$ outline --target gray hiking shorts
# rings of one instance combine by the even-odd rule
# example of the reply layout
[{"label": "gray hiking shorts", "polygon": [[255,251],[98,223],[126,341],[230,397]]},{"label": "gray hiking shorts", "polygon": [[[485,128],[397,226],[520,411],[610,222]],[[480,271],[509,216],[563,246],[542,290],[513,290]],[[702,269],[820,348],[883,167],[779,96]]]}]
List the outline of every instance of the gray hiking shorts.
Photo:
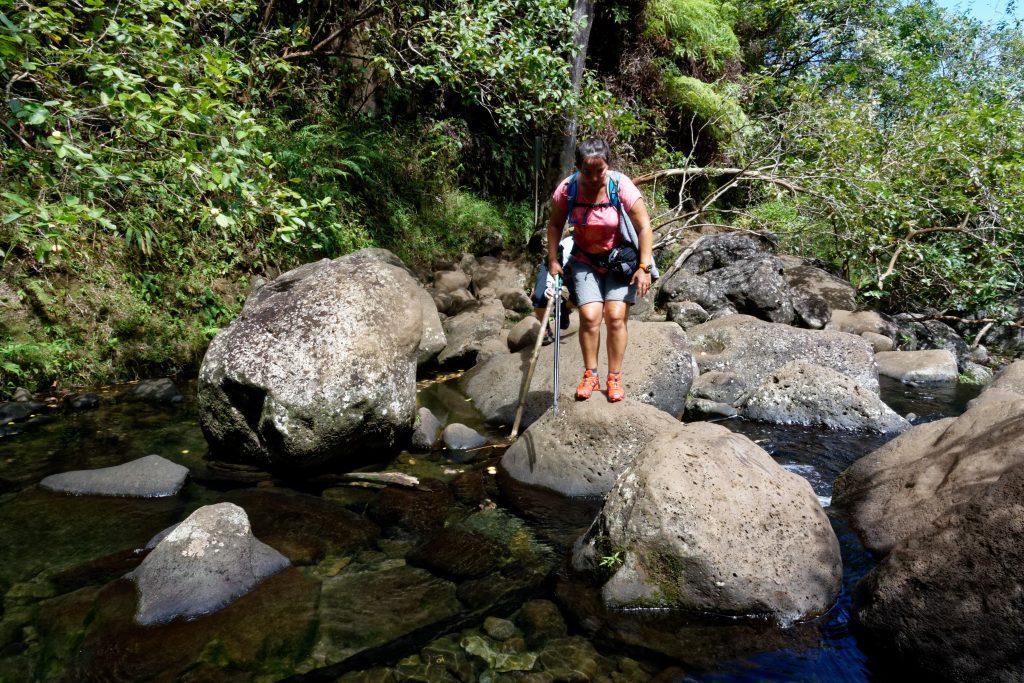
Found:
[{"label": "gray hiking shorts", "polygon": [[578,307],[591,302],[622,301],[631,305],[636,302],[636,284],[630,284],[609,272],[604,274],[599,273],[589,265],[573,258],[569,263],[570,275],[574,282],[576,303]]}]

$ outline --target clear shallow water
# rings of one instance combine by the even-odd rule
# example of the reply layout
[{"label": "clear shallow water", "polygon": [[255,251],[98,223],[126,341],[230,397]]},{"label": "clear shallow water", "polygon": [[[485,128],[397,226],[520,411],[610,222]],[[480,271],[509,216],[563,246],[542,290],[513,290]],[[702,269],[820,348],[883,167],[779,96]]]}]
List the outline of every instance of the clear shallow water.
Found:
[{"label": "clear shallow water", "polygon": [[[784,630],[769,625],[710,622],[680,615],[604,613],[594,602],[594,587],[582,586],[560,563],[599,509],[600,500],[571,500],[523,487],[507,486],[502,494],[487,469],[495,464],[501,449],[485,449],[450,459],[441,454],[402,454],[392,468],[445,482],[457,493],[402,519],[409,502],[382,500],[401,494],[346,487],[328,477],[298,484],[253,471],[220,468],[209,464],[192,400],[173,407],[116,402],[117,388],[107,391],[100,410],[60,414],[0,430],[0,589],[5,595],[0,631],[0,680],[56,680],[97,675],[99,680],[142,680],[150,677],[142,663],[92,671],[83,649],[129,656],[135,643],[187,641],[196,625],[212,628],[219,616],[143,634],[124,626],[132,595],[116,579],[139,562],[133,549],[202,505],[232,499],[249,509],[257,535],[275,546],[289,544],[299,566],[263,592],[285,596],[290,603],[316,605],[339,577],[373,575],[403,586],[391,572],[434,530],[419,528],[425,519],[459,528],[498,513],[509,537],[532,538],[533,549],[497,573],[481,579],[454,578],[462,605],[491,605],[482,611],[467,609],[438,621],[440,631],[400,638],[382,648],[370,648],[349,666],[330,668],[331,657],[316,663],[307,630],[317,618],[295,619],[292,649],[268,654],[255,650],[243,671],[259,671],[270,680],[297,674],[297,680],[334,680],[346,670],[394,664],[444,632],[479,626],[485,613],[509,614],[528,597],[552,598],[562,606],[572,632],[588,638],[603,657],[629,657],[641,662],[647,675],[661,671],[667,681],[865,681],[885,678],[886,663],[868,661],[848,629],[852,587],[875,563],[838,512],[825,507],[841,545],[844,566],[843,589],[833,610],[819,619]],[[831,499],[833,480],[852,462],[883,444],[886,437],[768,426],[727,419],[722,424],[755,440],[787,469],[808,479],[823,504]],[[153,452],[190,467],[193,477],[180,495],[171,499],[145,501],[59,496],[34,487],[46,474],[118,464]],[[900,413],[914,412],[924,420],[959,414],[977,388],[915,388],[883,381],[883,398]],[[321,515],[305,529],[300,520],[324,514],[319,502],[326,499],[382,526],[380,536],[360,548],[341,547],[351,527],[332,529]],[[468,401],[448,381],[421,384],[419,402],[477,429],[486,429]],[[543,581],[526,582],[494,603],[487,582],[514,582],[534,561]],[[198,672],[220,671],[206,649],[196,655]],[[93,621],[117,634],[117,647],[106,646]]]}]

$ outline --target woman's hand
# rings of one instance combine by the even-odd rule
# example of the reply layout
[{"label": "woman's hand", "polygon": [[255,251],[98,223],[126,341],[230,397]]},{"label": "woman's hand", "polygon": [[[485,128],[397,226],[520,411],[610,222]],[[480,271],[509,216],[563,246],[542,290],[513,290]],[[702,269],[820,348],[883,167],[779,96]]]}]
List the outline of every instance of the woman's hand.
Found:
[{"label": "woman's hand", "polygon": [[637,270],[631,279],[630,285],[636,284],[637,288],[637,296],[641,298],[645,296],[650,289],[652,281],[651,274],[641,270]]},{"label": "woman's hand", "polygon": [[551,277],[560,276],[564,279],[564,275],[562,267],[558,258],[549,260],[548,264],[549,274]]}]

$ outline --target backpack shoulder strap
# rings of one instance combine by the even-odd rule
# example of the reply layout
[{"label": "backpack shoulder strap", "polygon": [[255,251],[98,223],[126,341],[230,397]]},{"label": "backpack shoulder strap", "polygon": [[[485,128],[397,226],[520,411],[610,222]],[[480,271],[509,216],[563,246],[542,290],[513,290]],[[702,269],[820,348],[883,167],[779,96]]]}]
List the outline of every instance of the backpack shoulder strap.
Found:
[{"label": "backpack shoulder strap", "polygon": [[578,189],[578,183],[579,171],[575,171],[570,176],[567,188],[568,200],[568,213],[567,215],[571,217],[576,204]]},{"label": "backpack shoulder strap", "polygon": [[613,172],[609,174],[608,189],[608,194],[610,202],[617,210],[621,210],[621,202],[619,196],[619,184],[621,177],[621,173],[617,172]]}]

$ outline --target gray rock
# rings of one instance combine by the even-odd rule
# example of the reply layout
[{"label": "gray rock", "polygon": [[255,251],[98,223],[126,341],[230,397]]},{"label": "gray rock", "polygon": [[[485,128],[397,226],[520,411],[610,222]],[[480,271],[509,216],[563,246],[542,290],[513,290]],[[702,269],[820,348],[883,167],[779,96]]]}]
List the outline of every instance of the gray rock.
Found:
[{"label": "gray rock", "polygon": [[[657,293],[656,291],[651,291],[643,297],[638,297],[634,305],[630,307],[629,316],[630,321],[647,322],[665,322],[665,317],[656,311],[655,304]],[[656,288],[657,284],[652,286],[652,290]]]},{"label": "gray rock", "polygon": [[739,405],[744,401],[748,388],[744,381],[735,373],[719,371],[709,371],[698,376],[693,382],[690,393],[693,397],[731,405]]},{"label": "gray rock", "polygon": [[707,321],[710,317],[707,311],[697,303],[690,301],[675,301],[668,303],[665,307],[667,320],[679,324],[684,330]]},{"label": "gray rock", "polygon": [[416,449],[422,451],[431,451],[437,442],[442,429],[442,425],[439,419],[434,415],[432,411],[425,407],[421,407],[418,411],[417,416],[417,422],[411,440],[412,446]]},{"label": "gray rock", "polygon": [[512,353],[528,348],[532,350],[532,348],[536,341],[537,335],[541,333],[542,328],[539,320],[535,316],[531,315],[525,318],[518,323],[510,330],[508,338],[508,348]]},{"label": "gray rock", "polygon": [[601,589],[603,601],[609,607],[667,606],[686,610],[731,615],[765,614],[784,624],[828,610],[838,593],[842,576],[838,541],[808,481],[785,470],[752,441],[715,424],[699,422],[681,425],[653,440],[617,480],[595,522],[574,547],[573,564],[579,570],[592,570],[604,558],[613,557],[614,572]]},{"label": "gray rock", "polygon": [[261,582],[289,565],[287,558],[253,537],[245,510],[229,502],[199,508],[160,541],[139,567],[127,576],[137,583],[139,598],[135,620],[143,626],[167,622],[179,616],[189,619],[216,611],[255,588]]},{"label": "gray rock", "polygon": [[452,307],[453,301],[451,294],[444,292],[442,292],[432,288],[432,289],[427,290],[433,301],[436,309],[439,314],[448,315]]},{"label": "gray rock", "polygon": [[216,454],[223,459],[244,459],[265,467],[303,468],[386,452],[409,437],[415,417],[416,367],[424,331],[419,284],[403,269],[384,262],[374,253],[357,252],[338,259],[306,264],[270,282],[246,302],[242,315],[213,339],[199,373],[198,401],[201,427]]},{"label": "gray rock", "polygon": [[956,330],[939,320],[920,320],[921,316],[913,314],[900,314],[894,318],[911,331],[916,341],[915,349],[919,350],[940,349],[949,350],[954,356],[960,370],[970,358],[970,348]]},{"label": "gray rock", "polygon": [[497,298],[507,310],[516,312],[525,313],[533,310],[532,302],[529,296],[521,289],[507,289],[497,292]]},{"label": "gray rock", "polygon": [[445,426],[442,437],[446,447],[453,450],[467,450],[482,447],[488,443],[488,439],[469,427],[459,423],[455,423]]},{"label": "gray rock", "polygon": [[774,237],[767,233],[761,234],[746,234],[733,232],[701,237],[699,243],[692,244],[694,251],[681,267],[686,271],[702,274],[714,270],[730,266],[737,262],[755,258],[774,252]]},{"label": "gray rock", "polygon": [[783,264],[777,257],[764,255],[745,260],[716,270],[708,275],[722,286],[729,301],[735,309],[756,317],[778,323],[791,324],[795,317],[790,287],[783,274]]},{"label": "gray rock", "polygon": [[183,396],[170,378],[161,378],[157,379],[142,380],[128,392],[126,398],[134,400],[156,403],[178,403],[184,400]]},{"label": "gray rock", "polygon": [[[622,371],[625,391],[628,398],[660,408],[678,419],[684,413],[686,396],[695,373],[685,333],[675,323],[644,323],[630,322],[629,328],[630,337]],[[526,349],[516,354],[506,354],[493,357],[475,367],[463,376],[460,386],[488,422],[494,424],[509,425],[513,422],[522,381],[528,366],[531,349]],[[541,348],[535,372],[527,399],[521,428],[527,427],[549,408],[552,402],[552,373],[554,344]],[[582,355],[577,338],[563,338],[560,349],[560,403],[575,401],[575,388],[583,373]],[[602,351],[599,370],[603,387],[606,374],[605,358]],[[603,329],[602,339],[608,338]]]},{"label": "gray rock", "polygon": [[831,307],[826,300],[817,294],[801,289],[790,289],[790,296],[796,317],[796,322],[804,327],[812,329],[823,329],[831,319]]},{"label": "gray rock", "polygon": [[1017,360],[1004,368],[997,374],[994,379],[983,391],[980,395],[968,403],[968,407],[971,408],[982,403],[997,401],[1024,399],[1024,360]]},{"label": "gray rock", "polygon": [[494,617],[487,617],[484,622],[483,627],[484,631],[491,637],[499,641],[505,641],[515,636],[517,631],[514,623],[508,620]]},{"label": "gray rock", "polygon": [[874,311],[853,311],[834,308],[832,312],[832,316],[825,330],[843,332],[858,335],[869,332],[887,337],[895,343],[899,340],[899,327],[896,322],[884,315]]},{"label": "gray rock", "polygon": [[920,351],[902,351],[880,352],[875,355],[879,374],[896,379],[905,383],[948,383],[957,381],[958,373],[956,359],[952,352],[945,350],[922,350]]},{"label": "gray rock", "polygon": [[477,303],[455,316],[444,321],[444,326],[448,341],[446,348],[438,355],[438,362],[443,367],[469,367],[477,362],[477,357],[488,341],[498,339],[505,319],[505,310],[501,303],[494,300]]},{"label": "gray rock", "polygon": [[450,298],[450,303],[447,311],[448,315],[458,315],[459,313],[472,308],[477,305],[477,298],[467,289],[462,288],[454,291],[449,294]]},{"label": "gray rock", "polygon": [[987,348],[983,345],[979,345],[971,349],[970,359],[976,363],[983,364],[989,363],[990,357]]},{"label": "gray rock", "polygon": [[845,280],[814,266],[803,264],[791,267],[787,264],[785,271],[785,275],[790,286],[796,291],[806,292],[821,298],[826,302],[830,309],[837,309],[852,311],[856,309],[856,289],[852,284]]},{"label": "gray rock", "polygon": [[84,393],[65,397],[63,404],[66,408],[74,410],[83,410],[92,409],[98,407],[101,401],[100,397],[96,394],[92,393]]},{"label": "gray rock", "polygon": [[905,538],[886,558],[855,587],[854,619],[859,642],[916,674],[908,679],[963,681],[1024,681],[1024,661],[1020,656],[1020,634],[1024,628],[1024,604],[1020,599],[1022,588],[1020,568],[1024,563],[1024,467],[1011,468],[963,506],[949,510],[924,529]]},{"label": "gray rock", "polygon": [[872,453],[858,460],[836,480],[832,505],[846,510],[867,548],[873,552],[886,553],[905,538],[920,535],[939,516],[971,499],[1010,468],[1024,465],[1024,398],[1007,401],[990,401],[976,405],[960,416],[917,425]]},{"label": "gray rock", "polygon": [[991,382],[993,378],[993,372],[988,368],[972,361],[967,361],[964,365],[963,374],[968,382],[976,384],[987,384]]},{"label": "gray rock", "polygon": [[726,417],[734,417],[739,415],[739,411],[730,404],[726,403],[712,401],[704,398],[690,397],[687,403],[687,415],[702,415]]},{"label": "gray rock", "polygon": [[423,332],[420,342],[417,355],[417,362],[418,368],[432,361],[447,346],[447,341],[441,320],[433,299],[425,289],[417,288],[417,294],[422,310],[421,317],[423,325]]},{"label": "gray rock", "polygon": [[462,289],[468,290],[471,281],[468,275],[461,270],[450,270],[448,271],[437,271],[434,275],[434,287],[437,292],[444,294],[451,294],[456,291]]},{"label": "gray rock", "polygon": [[32,393],[26,389],[22,387],[16,387],[12,395],[11,401],[24,402],[32,401],[33,397]]},{"label": "gray rock", "polygon": [[909,423],[883,402],[876,393],[863,388],[850,378],[834,370],[801,361],[793,361],[771,374],[761,386],[754,390],[744,406],[745,415],[754,420],[776,424],[793,424],[845,430],[865,430],[883,433],[899,433],[910,427]]},{"label": "gray rock", "polygon": [[657,408],[627,399],[619,403],[608,403],[604,395],[596,394],[586,401],[560,403],[557,417],[550,410],[525,430],[502,457],[501,466],[513,479],[552,490],[567,496],[595,496],[607,493],[626,466],[662,431],[675,429],[679,424],[678,420]]},{"label": "gray rock", "polygon": [[150,498],[163,497],[176,495],[184,484],[189,472],[188,468],[154,454],[121,465],[93,470],[72,471],[48,476],[41,481],[40,486],[49,490],[77,495],[91,495]]},{"label": "gray rock", "polygon": [[860,336],[870,343],[876,353],[892,351],[894,348],[894,341],[889,337],[869,331],[865,331],[860,334]]},{"label": "gray rock", "polygon": [[531,281],[529,270],[513,263],[496,258],[484,256],[476,259],[476,263],[472,270],[472,288],[480,298],[484,298],[483,290],[489,289],[496,293],[510,290],[524,292]]},{"label": "gray rock", "polygon": [[42,403],[31,401],[12,401],[10,402],[0,402],[0,425],[4,425],[9,423],[23,421],[46,410],[46,405]]},{"label": "gray rock", "polygon": [[658,292],[658,301],[665,306],[671,302],[689,301],[697,304],[707,311],[712,312],[720,310],[730,305],[724,287],[714,278],[681,269],[663,282]]},{"label": "gray rock", "polygon": [[868,343],[858,336],[841,332],[798,329],[785,325],[766,322],[747,316],[736,315],[713,320],[687,330],[700,372],[722,371],[734,373],[746,387],[756,387],[763,383],[770,374],[793,360],[802,360],[835,370],[849,377],[866,389],[877,392],[879,388],[873,351]]}]

